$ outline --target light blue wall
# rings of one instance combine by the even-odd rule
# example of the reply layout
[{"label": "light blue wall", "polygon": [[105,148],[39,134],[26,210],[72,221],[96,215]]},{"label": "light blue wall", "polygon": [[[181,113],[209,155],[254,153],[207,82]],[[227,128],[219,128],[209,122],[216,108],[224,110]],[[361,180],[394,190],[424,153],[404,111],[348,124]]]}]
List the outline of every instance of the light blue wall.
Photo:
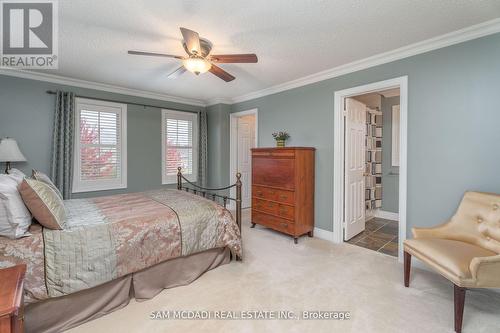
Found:
[{"label": "light blue wall", "polygon": [[[272,131],[286,128],[291,134],[289,145],[317,147],[316,163],[315,215],[317,227],[332,231],[333,173],[333,124],[334,92],[351,87],[407,75],[409,80],[408,151],[408,197],[407,210],[408,236],[412,226],[432,226],[449,218],[455,210],[465,190],[476,190],[500,193],[500,149],[500,107],[497,99],[500,89],[500,33],[490,36],[426,53],[291,90],[236,104],[231,107],[232,112],[259,108],[259,141],[261,146],[273,146]],[[222,140],[229,140],[229,131],[220,132]],[[225,173],[220,176],[229,182],[229,174]],[[228,159],[221,163],[229,165]]]},{"label": "light blue wall", "polygon": [[[27,159],[28,163],[17,163],[13,166],[30,175],[32,168],[48,173],[50,168],[51,147],[55,96],[47,94],[47,90],[59,90],[71,91],[79,95],[95,98],[110,99],[124,102],[149,104],[166,108],[174,108],[189,111],[199,111],[201,107],[147,99],[49,83],[0,75],[0,137],[10,136],[17,140],[21,150]],[[91,192],[76,194],[72,197],[97,196],[111,194],[147,190],[161,187],[161,108],[146,107],[129,104],[127,108],[128,160],[128,188],[123,190]]]},{"label": "light blue wall", "polygon": [[226,135],[230,130],[229,114],[231,109],[230,105],[224,104],[219,104],[207,107],[208,133],[208,165],[210,166],[208,169],[208,187],[214,188],[227,186],[236,181],[225,176],[230,173],[230,166],[228,162],[229,161],[230,147],[229,139]]},{"label": "light blue wall", "polygon": [[400,96],[386,98],[382,96],[381,103],[381,110],[383,114],[382,158],[382,205],[381,210],[396,213],[398,212],[399,179],[399,167],[392,166],[392,106],[400,104]]}]

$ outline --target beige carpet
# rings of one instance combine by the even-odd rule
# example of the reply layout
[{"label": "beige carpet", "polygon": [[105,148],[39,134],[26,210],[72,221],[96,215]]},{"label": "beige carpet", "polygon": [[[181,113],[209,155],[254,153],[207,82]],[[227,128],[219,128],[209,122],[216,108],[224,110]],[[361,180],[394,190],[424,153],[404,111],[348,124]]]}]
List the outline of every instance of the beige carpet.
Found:
[{"label": "beige carpet", "polygon": [[[243,229],[244,241],[244,261],[230,263],[207,273],[190,285],[166,290],[151,300],[143,302],[132,301],[128,306],[111,314],[75,328],[71,332],[107,333],[112,332],[371,332],[453,332],[453,287],[443,278],[425,270],[413,269],[410,288],[404,288],[402,281],[402,265],[398,263],[396,258],[349,244],[337,245],[314,238],[302,237],[295,246],[292,239],[259,226],[252,230],[246,222]],[[290,310],[299,315],[305,310],[350,311],[352,318],[346,321],[318,320],[149,320],[150,312],[162,310],[210,310],[214,311],[267,310],[273,311]],[[465,308],[463,332],[500,332],[500,294],[484,290],[468,291]],[[245,220],[248,221],[248,212],[244,212]]]}]

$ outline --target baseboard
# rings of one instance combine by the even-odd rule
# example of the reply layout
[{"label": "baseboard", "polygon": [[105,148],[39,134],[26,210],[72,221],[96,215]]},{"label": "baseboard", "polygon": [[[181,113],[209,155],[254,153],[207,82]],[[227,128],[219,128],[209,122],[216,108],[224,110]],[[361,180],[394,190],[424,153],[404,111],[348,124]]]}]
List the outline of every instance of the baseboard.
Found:
[{"label": "baseboard", "polygon": [[325,240],[334,242],[333,241],[333,232],[318,228],[315,227],[314,230],[314,237]]},{"label": "baseboard", "polygon": [[399,214],[397,213],[389,212],[378,209],[373,212],[373,216],[379,218],[397,221],[399,221]]}]

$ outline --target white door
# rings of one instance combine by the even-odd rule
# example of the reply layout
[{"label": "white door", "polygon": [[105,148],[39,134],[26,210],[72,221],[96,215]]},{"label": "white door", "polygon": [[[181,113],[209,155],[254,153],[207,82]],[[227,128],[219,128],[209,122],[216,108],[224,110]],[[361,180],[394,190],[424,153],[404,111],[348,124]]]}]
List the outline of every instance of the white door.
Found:
[{"label": "white door", "polygon": [[365,158],[366,146],[365,142],[366,138],[366,107],[363,103],[347,97],[345,105],[346,111],[345,131],[346,135],[345,140],[345,200],[344,216],[345,220],[344,233],[344,239],[347,241],[365,229],[365,176]]},{"label": "white door", "polygon": [[238,116],[237,123],[237,170],[241,173],[242,189],[242,208],[247,208],[251,206],[251,151],[250,149],[255,147],[255,115],[248,115],[239,117]]}]

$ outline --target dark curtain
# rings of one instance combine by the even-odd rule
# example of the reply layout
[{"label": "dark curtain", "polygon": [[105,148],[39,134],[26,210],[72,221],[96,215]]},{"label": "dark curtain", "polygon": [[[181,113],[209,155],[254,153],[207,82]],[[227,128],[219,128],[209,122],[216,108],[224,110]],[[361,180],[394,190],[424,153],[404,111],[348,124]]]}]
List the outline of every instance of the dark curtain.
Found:
[{"label": "dark curtain", "polygon": [[71,199],[71,193],[73,174],[74,142],[74,121],[75,117],[74,104],[75,97],[74,93],[69,92],[57,91],[56,98],[53,132],[52,153],[51,178],[62,194],[64,199]]}]

